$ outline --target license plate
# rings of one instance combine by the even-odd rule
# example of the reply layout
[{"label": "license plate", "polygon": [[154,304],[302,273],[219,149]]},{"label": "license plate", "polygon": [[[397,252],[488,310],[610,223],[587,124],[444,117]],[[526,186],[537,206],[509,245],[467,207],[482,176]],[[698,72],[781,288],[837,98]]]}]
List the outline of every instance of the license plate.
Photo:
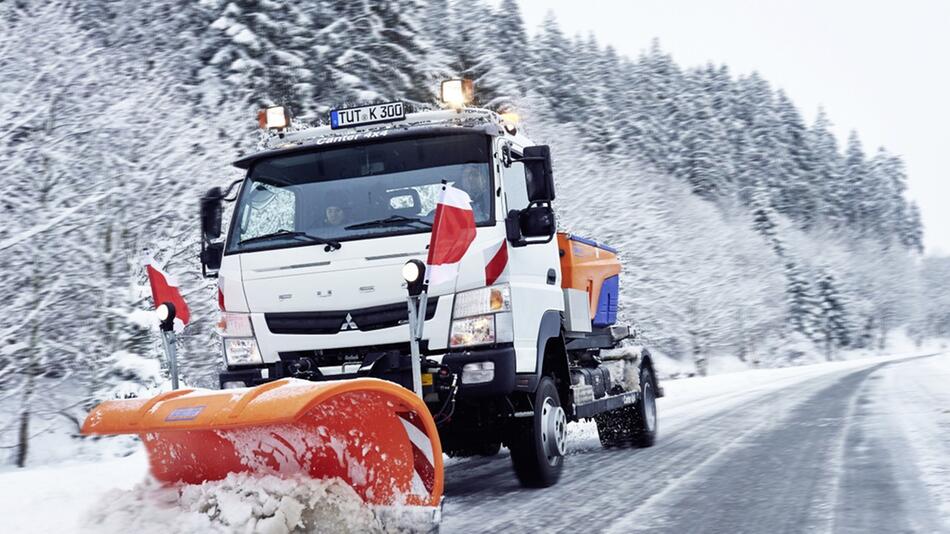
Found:
[{"label": "license plate", "polygon": [[336,129],[363,125],[396,121],[405,119],[405,110],[402,102],[390,102],[388,103],[335,110],[332,110],[330,114],[331,124],[331,129]]},{"label": "license plate", "polygon": [[433,374],[429,373],[423,373],[421,376],[421,384],[424,386],[431,386],[433,383]]}]

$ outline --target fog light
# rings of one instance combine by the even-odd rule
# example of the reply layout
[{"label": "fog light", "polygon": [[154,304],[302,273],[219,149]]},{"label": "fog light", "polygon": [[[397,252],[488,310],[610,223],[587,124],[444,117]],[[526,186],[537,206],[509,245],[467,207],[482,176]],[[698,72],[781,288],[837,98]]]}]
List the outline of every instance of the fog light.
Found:
[{"label": "fog light", "polygon": [[476,362],[467,364],[463,366],[461,380],[463,384],[473,384],[491,382],[494,377],[494,363],[490,361],[484,362]]},{"label": "fog light", "polygon": [[234,389],[247,387],[246,386],[245,382],[241,381],[228,381],[223,383],[223,389]]},{"label": "fog light", "polygon": [[255,338],[224,338],[224,344],[226,361],[228,366],[259,364],[264,363]]}]

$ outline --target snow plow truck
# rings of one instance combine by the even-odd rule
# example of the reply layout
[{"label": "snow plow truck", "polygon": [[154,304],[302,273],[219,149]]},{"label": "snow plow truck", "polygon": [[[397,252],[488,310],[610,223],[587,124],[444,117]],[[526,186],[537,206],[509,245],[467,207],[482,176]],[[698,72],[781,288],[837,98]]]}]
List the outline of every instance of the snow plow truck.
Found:
[{"label": "snow plow truck", "polygon": [[[567,423],[595,419],[603,446],[652,446],[657,432],[656,398],[661,395],[649,351],[622,346],[632,329],[617,322],[620,264],[616,250],[602,243],[557,231],[551,158],[548,147],[535,145],[522,132],[516,116],[468,106],[473,89],[466,79],[442,83],[443,109],[410,113],[401,101],[332,111],[329,126],[293,129],[287,108],[273,107],[260,112],[260,126],[271,131],[268,147],[234,162],[247,175],[227,188],[212,188],[201,200],[202,262],[205,275],[217,278],[225,368],[219,375],[221,390],[175,390],[151,399],[107,401],[90,413],[83,430],[89,434],[139,433],[148,451],[154,477],[169,483],[200,483],[240,471],[345,479],[368,504],[439,506],[443,489],[442,456],[494,455],[506,445],[516,477],[526,488],[555,485],[564,467]],[[476,234],[450,282],[428,287],[418,307],[418,339],[411,323],[411,293],[419,275],[407,266],[425,261],[439,189],[447,182],[469,194]],[[235,202],[227,232],[222,232],[223,202]]]}]

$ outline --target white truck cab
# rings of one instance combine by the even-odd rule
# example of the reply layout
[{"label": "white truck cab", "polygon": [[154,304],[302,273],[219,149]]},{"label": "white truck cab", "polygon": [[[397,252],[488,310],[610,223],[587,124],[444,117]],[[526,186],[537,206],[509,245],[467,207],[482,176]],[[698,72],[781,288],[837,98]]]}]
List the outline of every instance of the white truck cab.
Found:
[{"label": "white truck cab", "polygon": [[[561,257],[552,204],[554,194],[549,151],[525,138],[514,119],[487,110],[461,107],[407,114],[401,102],[332,111],[330,125],[289,132],[287,112],[279,108],[263,111],[262,127],[277,121],[280,127],[268,150],[241,158],[234,165],[247,171],[233,199],[236,204],[225,236],[221,241],[221,202],[228,194],[215,187],[202,199],[203,263],[207,273],[217,277],[222,318],[219,326],[227,369],[219,375],[223,388],[250,386],[285,377],[331,380],[370,376],[411,386],[406,284],[400,272],[409,259],[425,260],[438,194],[445,182],[465,191],[471,198],[477,233],[453,281],[429,287],[422,341],[423,396],[439,425],[444,449],[451,454],[491,454],[507,443],[521,482],[533,486],[553,484],[561,469],[567,420],[608,415],[644,402],[643,387],[617,382],[611,390],[609,373],[580,369],[598,367],[589,356],[617,345],[627,332],[621,328],[570,327],[565,317],[592,313],[587,300],[572,298],[562,286]],[[630,436],[655,435],[655,407],[645,406],[628,423]],[[639,362],[655,389],[655,377],[648,355]],[[634,427],[652,421],[653,429]]]}]

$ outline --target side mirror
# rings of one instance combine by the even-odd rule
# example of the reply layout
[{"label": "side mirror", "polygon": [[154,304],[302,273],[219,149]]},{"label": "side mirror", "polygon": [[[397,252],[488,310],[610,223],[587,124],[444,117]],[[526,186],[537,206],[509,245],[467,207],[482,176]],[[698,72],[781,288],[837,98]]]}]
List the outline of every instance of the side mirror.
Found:
[{"label": "side mirror", "polygon": [[204,246],[200,258],[206,274],[209,271],[215,271],[219,270],[222,262],[224,247],[224,242],[218,242],[216,243],[211,243]]},{"label": "side mirror", "polygon": [[527,189],[529,202],[549,202],[555,200],[555,190],[549,146],[545,145],[525,147],[521,160],[525,166],[527,177]]},{"label": "side mirror", "polygon": [[224,196],[219,187],[212,187],[207,192],[200,200],[200,209],[201,227],[205,242],[209,241],[220,237],[222,228],[222,215],[223,211],[222,200]]},{"label": "side mirror", "polygon": [[[549,205],[532,205],[522,210],[511,210],[506,218],[506,237],[513,247],[520,247],[535,244],[541,244],[551,242],[556,232],[556,222],[553,210]],[[527,238],[542,238],[540,239],[525,239]]]},{"label": "side mirror", "polygon": [[531,206],[521,211],[519,216],[522,235],[526,237],[544,237],[550,239],[556,232],[556,224],[553,209],[549,206]]}]

